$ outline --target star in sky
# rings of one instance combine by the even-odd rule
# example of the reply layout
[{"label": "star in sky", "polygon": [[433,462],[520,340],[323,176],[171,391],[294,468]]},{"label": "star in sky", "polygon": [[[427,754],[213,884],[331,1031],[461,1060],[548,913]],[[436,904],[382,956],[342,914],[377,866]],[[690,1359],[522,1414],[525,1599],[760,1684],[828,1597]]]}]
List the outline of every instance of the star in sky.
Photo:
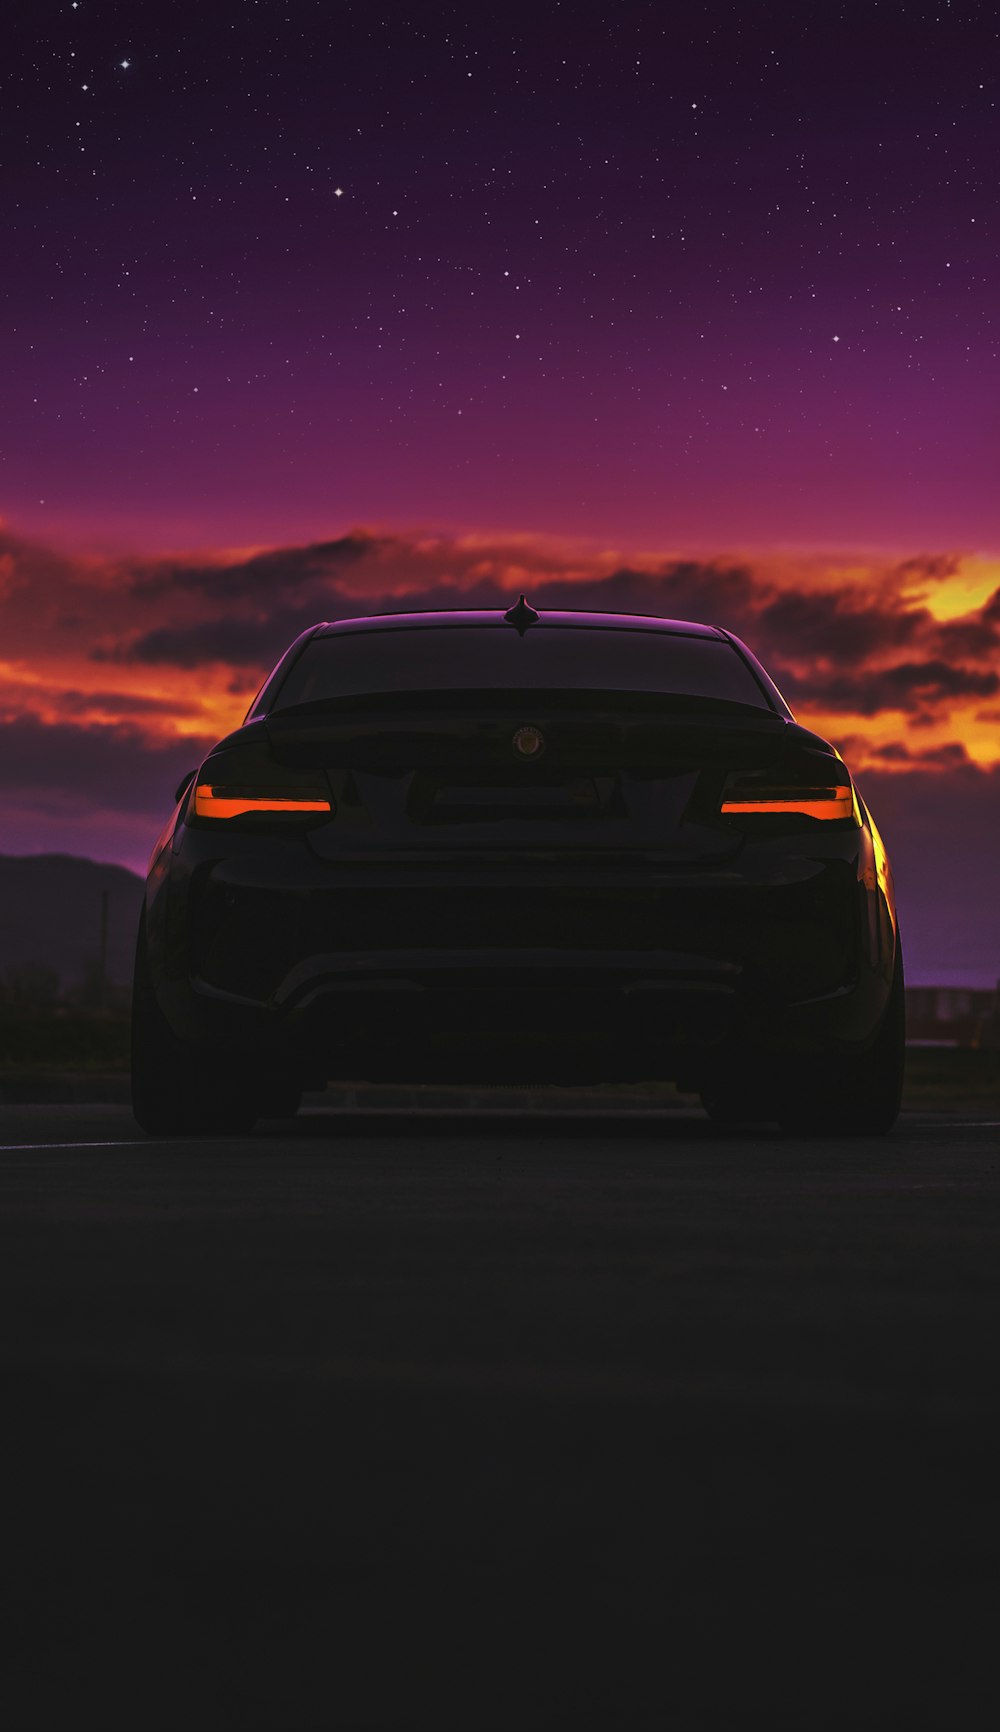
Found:
[{"label": "star in sky", "polygon": [[[1000,375],[988,232],[1000,212],[980,112],[992,24],[963,15],[922,26],[874,19],[849,43],[838,25],[789,29],[779,57],[762,20],[736,35],[722,5],[711,44],[698,25],[610,24],[595,55],[549,21],[515,5],[470,26],[446,66],[435,31],[380,32],[346,8],[335,46],[314,0],[292,0],[246,35],[246,0],[216,0],[208,39],[181,33],[164,53],[159,10],[67,4],[90,14],[67,83],[39,89],[35,67],[48,37],[24,36],[15,128],[19,201],[4,236],[9,319],[4,403],[42,393],[55,405],[65,356],[77,366],[114,335],[133,352],[127,413],[108,384],[95,409],[120,447],[95,477],[115,512],[134,499],[136,518],[173,537],[179,474],[198,502],[191,534],[241,534],[257,505],[291,535],[341,509],[397,517],[508,512],[558,532],[751,540],[844,538],[890,544],[972,537],[992,549],[1000,520],[988,436]],[[305,398],[321,417],[286,446],[295,500],[276,484],[264,428],[279,388],[265,371],[224,420],[175,438],[158,417],[178,354],[204,370],[206,403],[221,379],[288,334]],[[90,442],[53,447],[44,426],[4,454],[3,513],[34,507],[38,465],[67,464],[67,511],[96,512]],[[450,403],[516,365],[505,381],[505,422],[478,421],[474,439],[425,438],[424,407],[439,378]],[[742,403],[735,358],[745,357],[774,442],[765,461],[751,445],[752,422],[724,417],[713,389]],[[113,104],[100,68],[135,69],[117,37],[124,22],[140,56],[142,101]],[[347,230],[316,220],[305,195],[349,196],[329,175],[335,163],[355,178]],[[224,438],[227,483],[204,504],[202,440]],[[493,68],[485,106],[453,81],[476,51]],[[403,456],[388,469],[362,458],[368,436]],[[521,113],[531,79],[548,99],[527,131]],[[713,431],[692,448],[689,428],[715,403]],[[932,402],[912,389],[921,356]],[[518,333],[510,333],[508,289],[518,293]],[[67,114],[66,89],[96,100]],[[542,353],[553,386],[542,394],[535,371]],[[852,129],[842,129],[844,89],[851,89]],[[388,434],[383,399],[403,404]],[[599,116],[617,115],[613,150]],[[855,90],[860,42],[868,71]],[[317,113],[329,114],[318,156]],[[905,78],[891,82],[904,45]]]}]

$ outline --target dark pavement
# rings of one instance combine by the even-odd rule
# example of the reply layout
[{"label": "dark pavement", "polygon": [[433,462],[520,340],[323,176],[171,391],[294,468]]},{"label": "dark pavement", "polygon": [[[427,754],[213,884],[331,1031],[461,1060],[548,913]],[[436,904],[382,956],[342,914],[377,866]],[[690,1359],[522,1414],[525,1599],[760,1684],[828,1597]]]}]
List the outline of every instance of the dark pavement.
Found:
[{"label": "dark pavement", "polygon": [[699,1115],[315,1115],[238,1140],[150,1142],[120,1106],[0,1108],[0,1277],[3,1305],[6,1647],[0,1690],[11,1732],[86,1718],[133,1728],[605,1728],[993,1726],[999,1693],[980,1668],[995,1646],[1000,1523],[1000,1127],[987,1112],[907,1115],[889,1139],[858,1142],[715,1133]]}]

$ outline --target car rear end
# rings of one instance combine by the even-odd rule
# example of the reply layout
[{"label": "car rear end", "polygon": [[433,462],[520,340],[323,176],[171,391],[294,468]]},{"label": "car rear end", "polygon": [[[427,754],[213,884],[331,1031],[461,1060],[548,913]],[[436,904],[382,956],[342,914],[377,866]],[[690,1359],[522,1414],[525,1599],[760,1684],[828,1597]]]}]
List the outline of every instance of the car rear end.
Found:
[{"label": "car rear end", "polygon": [[177,1036],[221,1055],[254,1053],[305,1078],[582,1082],[664,1077],[696,1089],[739,1054],[761,1067],[860,1051],[876,1037],[892,983],[896,933],[885,853],[836,751],[794,722],[759,663],[728,633],[659,621],[548,613],[517,630],[496,615],[456,615],[342,623],[305,636],[275,672],[245,726],[220,744],[198,772],[152,871],[147,923],[160,1003]]}]

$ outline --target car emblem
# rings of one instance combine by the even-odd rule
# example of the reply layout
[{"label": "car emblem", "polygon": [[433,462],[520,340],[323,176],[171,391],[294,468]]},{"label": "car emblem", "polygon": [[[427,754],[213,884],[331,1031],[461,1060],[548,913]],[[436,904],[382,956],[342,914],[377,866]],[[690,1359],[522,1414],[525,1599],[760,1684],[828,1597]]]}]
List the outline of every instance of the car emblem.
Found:
[{"label": "car emblem", "polygon": [[540,756],[544,749],[545,742],[541,732],[533,726],[526,726],[521,728],[514,734],[512,743],[516,752],[524,757],[531,758]]}]

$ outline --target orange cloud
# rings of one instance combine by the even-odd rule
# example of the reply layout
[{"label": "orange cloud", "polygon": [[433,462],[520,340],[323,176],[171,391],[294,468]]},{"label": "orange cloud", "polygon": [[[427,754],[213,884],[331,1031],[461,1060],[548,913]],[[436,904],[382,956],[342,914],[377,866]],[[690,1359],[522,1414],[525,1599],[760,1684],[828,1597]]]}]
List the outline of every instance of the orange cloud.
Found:
[{"label": "orange cloud", "polygon": [[1000,567],[979,555],[931,554],[896,560],[841,555],[695,558],[655,551],[623,561],[614,550],[545,538],[355,531],[307,546],[112,560],[69,556],[0,531],[0,642],[3,648],[1,722],[31,721],[60,735],[78,728],[111,744],[126,736],[150,749],[192,752],[238,723],[263,676],[293,635],[318,619],[410,607],[499,606],[523,587],[537,606],[587,607],[708,620],[736,630],[759,653],[801,719],[852,751],[852,762],[897,771],[946,769],[952,747],[981,767],[1000,763],[1000,738],[996,726],[1000,679]]}]

